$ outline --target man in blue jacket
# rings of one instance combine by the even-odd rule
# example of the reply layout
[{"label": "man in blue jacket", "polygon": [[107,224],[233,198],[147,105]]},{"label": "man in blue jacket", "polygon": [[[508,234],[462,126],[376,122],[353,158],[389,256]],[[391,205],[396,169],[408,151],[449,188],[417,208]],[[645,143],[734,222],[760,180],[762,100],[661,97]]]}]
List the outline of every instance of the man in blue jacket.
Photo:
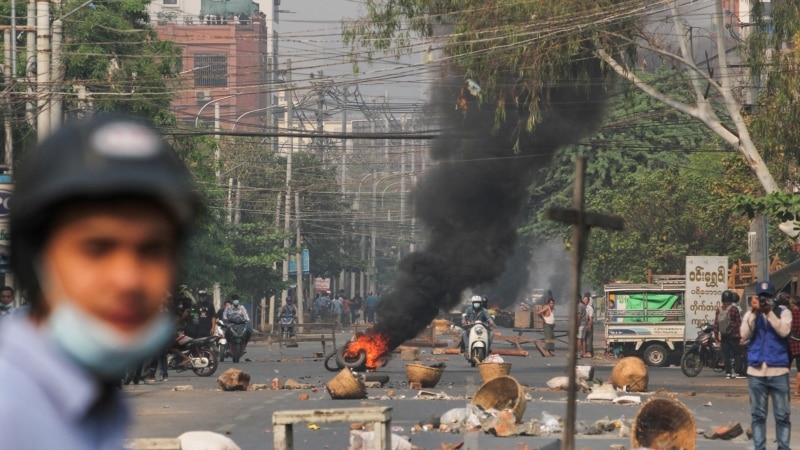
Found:
[{"label": "man in blue jacket", "polygon": [[778,450],[789,450],[791,430],[789,396],[789,353],[787,339],[791,329],[792,319],[791,311],[783,305],[771,305],[772,300],[775,295],[775,289],[771,281],[758,282],[756,292],[758,299],[757,306],[753,306],[743,317],[740,332],[743,342],[749,341],[747,361],[748,365],[747,370],[751,409],[751,424],[755,450],[766,450],[766,422],[769,399],[773,402]]}]

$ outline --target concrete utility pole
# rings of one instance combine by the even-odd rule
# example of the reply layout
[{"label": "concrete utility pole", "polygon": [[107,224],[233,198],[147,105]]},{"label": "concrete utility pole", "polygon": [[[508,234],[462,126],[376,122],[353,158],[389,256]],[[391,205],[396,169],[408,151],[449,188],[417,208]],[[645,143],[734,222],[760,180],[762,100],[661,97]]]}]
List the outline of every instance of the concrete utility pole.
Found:
[{"label": "concrete utility pole", "polygon": [[574,203],[572,209],[552,208],[545,212],[548,219],[573,224],[572,249],[572,269],[568,316],[569,349],[567,363],[569,382],[568,386],[567,415],[563,429],[562,450],[574,450],[577,387],[576,382],[577,348],[577,337],[578,325],[576,320],[578,307],[577,303],[580,299],[580,287],[581,269],[590,227],[599,226],[615,230],[623,230],[624,222],[620,217],[588,213],[584,209],[584,186],[586,163],[585,157],[577,157],[576,164],[574,194]]},{"label": "concrete utility pole", "polygon": [[300,324],[304,323],[303,304],[303,275],[302,252],[301,222],[300,211],[300,193],[295,191],[295,199],[296,233],[296,245],[297,249],[296,258],[296,276],[297,283],[296,294],[296,307],[298,311],[298,321]]},{"label": "concrete utility pole", "polygon": [[[13,135],[11,123],[11,107],[3,108],[5,141],[4,150],[4,162],[8,167],[8,174],[11,170],[13,165]],[[12,65],[8,64],[4,64],[4,77],[6,84],[6,93],[4,101],[5,105],[12,105],[10,100],[12,81]],[[7,44],[15,37],[11,30],[7,29],[4,32],[4,61],[9,61],[11,58],[12,46]]]},{"label": "concrete utility pole", "polygon": [[50,132],[54,132],[60,127],[62,120],[63,101],[62,86],[62,81],[64,77],[64,72],[62,45],[63,35],[63,24],[62,20],[54,20],[52,26],[52,31],[53,35],[52,42],[52,59],[51,90],[52,96],[50,114]]},{"label": "concrete utility pole", "polygon": [[[294,137],[290,136],[288,141],[289,143],[289,149],[287,153],[286,178],[285,186],[286,190],[285,206],[284,211],[284,230],[287,236],[284,240],[284,246],[286,254],[283,265],[282,276],[282,280],[287,284],[289,279],[289,254],[290,242],[288,237],[291,225],[290,219],[291,203],[291,188],[292,160],[294,141]],[[291,79],[291,60],[287,60],[287,66],[285,98],[287,103],[286,114],[286,126],[288,131],[291,132],[293,128],[293,105]],[[289,293],[285,288],[282,292],[281,303],[284,303]]]},{"label": "concrete utility pole", "polygon": [[[36,76],[35,70],[36,56],[36,0],[28,0],[27,15],[27,26],[28,28],[26,42],[26,68],[25,75],[29,80]],[[29,101],[26,102],[26,119],[31,127],[36,125],[35,103],[32,99],[35,97],[33,83],[27,83],[27,92]]]},{"label": "concrete utility pole", "polygon": [[50,4],[49,0],[37,0],[36,5],[37,10],[36,33],[36,50],[37,96],[37,136],[40,143],[50,132],[50,83],[51,79],[50,70],[51,53],[50,40],[51,36],[50,31],[50,16],[49,14]]}]

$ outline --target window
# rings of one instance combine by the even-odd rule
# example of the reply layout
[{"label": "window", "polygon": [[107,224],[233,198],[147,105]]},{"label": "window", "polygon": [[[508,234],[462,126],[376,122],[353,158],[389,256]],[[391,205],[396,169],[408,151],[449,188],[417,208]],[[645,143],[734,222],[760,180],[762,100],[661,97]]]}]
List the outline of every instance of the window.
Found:
[{"label": "window", "polygon": [[177,0],[163,0],[163,5],[177,5]]},{"label": "window", "polygon": [[194,55],[194,75],[195,87],[227,87],[227,54],[221,53],[199,53]]}]

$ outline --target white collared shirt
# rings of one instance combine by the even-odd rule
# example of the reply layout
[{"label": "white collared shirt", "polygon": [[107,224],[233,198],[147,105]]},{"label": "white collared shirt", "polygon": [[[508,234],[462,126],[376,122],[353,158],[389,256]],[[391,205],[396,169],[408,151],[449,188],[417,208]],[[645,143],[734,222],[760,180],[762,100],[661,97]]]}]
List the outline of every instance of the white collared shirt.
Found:
[{"label": "white collared shirt", "polygon": [[64,354],[37,328],[27,319],[10,321],[0,331],[0,411],[0,447],[14,449],[100,450],[121,449],[129,413],[115,387],[104,389],[98,381]]}]

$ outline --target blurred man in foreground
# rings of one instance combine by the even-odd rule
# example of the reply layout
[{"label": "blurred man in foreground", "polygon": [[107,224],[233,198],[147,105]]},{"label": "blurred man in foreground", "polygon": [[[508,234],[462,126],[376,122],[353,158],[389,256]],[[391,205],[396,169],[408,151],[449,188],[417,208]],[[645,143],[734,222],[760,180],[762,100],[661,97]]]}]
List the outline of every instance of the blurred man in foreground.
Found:
[{"label": "blurred man in foreground", "polygon": [[13,269],[30,298],[30,315],[3,328],[0,338],[0,386],[6,387],[0,398],[0,434],[3,448],[22,448],[75,450],[120,448],[129,415],[116,386],[126,366],[134,365],[159,352],[172,337],[173,320],[161,311],[165,295],[174,285],[179,248],[200,206],[190,174],[153,130],[129,120],[98,119],[67,125],[47,139],[23,163],[18,172],[11,216]]}]

